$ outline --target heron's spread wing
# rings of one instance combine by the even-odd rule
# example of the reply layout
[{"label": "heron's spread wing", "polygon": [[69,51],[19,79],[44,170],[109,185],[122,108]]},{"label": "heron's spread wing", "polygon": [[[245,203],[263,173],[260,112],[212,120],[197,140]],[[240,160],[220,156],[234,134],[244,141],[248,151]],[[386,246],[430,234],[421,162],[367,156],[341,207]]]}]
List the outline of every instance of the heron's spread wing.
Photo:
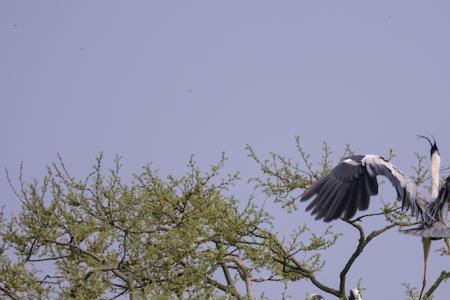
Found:
[{"label": "heron's spread wing", "polygon": [[448,204],[450,197],[450,175],[445,180],[444,185],[439,189],[438,197],[429,203],[428,208],[428,213],[431,218],[435,221],[442,221],[447,222]]},{"label": "heron's spread wing", "polygon": [[394,165],[378,155],[355,155],[345,159],[326,175],[320,179],[309,189],[302,196],[302,202],[316,196],[307,207],[307,210],[312,210],[311,214],[316,215],[316,219],[322,219],[326,222],[342,217],[349,219],[353,217],[357,210],[366,210],[369,205],[370,196],[378,194],[378,184],[376,176],[381,175],[386,177],[396,189],[398,200],[402,201],[402,206],[405,210],[410,209],[413,215],[418,215],[421,209],[422,204],[416,203],[417,193],[417,187],[413,182]]}]

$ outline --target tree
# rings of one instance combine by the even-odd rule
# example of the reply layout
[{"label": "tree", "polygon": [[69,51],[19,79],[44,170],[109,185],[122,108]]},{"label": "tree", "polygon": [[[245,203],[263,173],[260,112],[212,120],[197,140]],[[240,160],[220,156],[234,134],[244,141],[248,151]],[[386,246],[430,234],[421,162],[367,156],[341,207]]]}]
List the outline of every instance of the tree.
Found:
[{"label": "tree", "polygon": [[[22,205],[21,211],[8,221],[0,214],[0,296],[12,299],[256,299],[255,285],[270,281],[278,282],[282,288],[288,282],[307,280],[317,288],[339,299],[347,299],[347,277],[355,261],[378,236],[400,225],[411,224],[411,220],[394,203],[385,205],[381,212],[363,215],[345,222],[359,233],[359,242],[339,275],[339,286],[329,286],[320,281],[318,275],[325,265],[321,254],[334,246],[340,235],[329,228],[320,233],[312,231],[306,224],[300,224],[287,240],[275,231],[270,214],[258,205],[254,198],[242,199],[232,194],[232,187],[239,179],[239,173],[220,175],[226,159],[224,153],[219,162],[203,173],[193,159],[188,162],[186,174],[178,178],[171,176],[163,178],[148,164],[127,184],[120,176],[121,158],[116,158],[114,167],[107,171],[103,170],[101,154],[97,158],[91,173],[83,179],[77,179],[72,176],[59,155],[58,162],[48,166],[47,174],[42,181],[24,182],[21,170],[17,184],[9,180]],[[262,161],[248,145],[249,157],[259,165],[262,174],[250,181],[258,188],[288,210],[295,210],[300,192],[331,169],[330,150],[324,143],[322,159],[316,170],[297,139],[298,162],[277,154],[271,154],[270,159]],[[362,222],[365,218],[380,218],[380,228],[367,234]],[[442,282],[450,276],[450,272],[444,271],[425,294],[424,299],[429,299]],[[427,175],[422,163],[423,157],[418,155],[417,182],[422,184]],[[417,291],[407,285],[406,290],[410,299],[417,299]],[[348,145],[343,156],[352,152]],[[285,298],[284,292],[279,296]]]}]

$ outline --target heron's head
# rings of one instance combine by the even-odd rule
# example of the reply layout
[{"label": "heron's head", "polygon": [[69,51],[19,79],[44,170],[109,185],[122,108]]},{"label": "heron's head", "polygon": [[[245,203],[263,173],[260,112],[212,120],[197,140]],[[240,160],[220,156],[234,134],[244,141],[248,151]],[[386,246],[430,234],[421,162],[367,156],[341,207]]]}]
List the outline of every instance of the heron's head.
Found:
[{"label": "heron's head", "polygon": [[438,148],[435,140],[433,136],[433,141],[432,143],[431,139],[425,136],[419,135],[417,135],[418,138],[422,138],[428,141],[431,147],[430,152],[430,156],[431,156],[436,153],[436,154],[441,155],[439,154],[439,150]]},{"label": "heron's head", "polygon": [[308,298],[308,300],[324,300],[324,299],[321,295],[315,294],[311,294]]}]

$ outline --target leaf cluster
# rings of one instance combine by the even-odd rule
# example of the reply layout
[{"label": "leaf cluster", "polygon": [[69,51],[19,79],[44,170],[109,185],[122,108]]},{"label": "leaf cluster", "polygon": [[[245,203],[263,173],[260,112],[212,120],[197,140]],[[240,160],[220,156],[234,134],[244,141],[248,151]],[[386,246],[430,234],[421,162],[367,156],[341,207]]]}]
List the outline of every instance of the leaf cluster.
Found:
[{"label": "leaf cluster", "polygon": [[[256,299],[255,285],[267,282],[277,282],[285,288],[280,297],[287,300],[287,283],[308,280],[317,288],[339,299],[347,299],[347,277],[354,263],[374,239],[397,226],[413,224],[409,216],[401,211],[395,201],[388,203],[378,212],[361,215],[354,219],[342,221],[356,230],[358,243],[339,274],[339,286],[333,287],[321,282],[319,276],[325,265],[324,255],[336,244],[341,234],[330,227],[320,234],[305,224],[300,225],[289,234],[281,234],[275,230],[271,215],[257,204],[252,196],[245,198],[233,196],[232,190],[235,183],[240,180],[239,173],[221,175],[226,159],[224,153],[217,164],[211,165],[207,171],[202,171],[191,156],[184,176],[160,176],[151,164],[147,165],[128,182],[124,182],[120,157],[116,157],[112,168],[105,170],[101,153],[86,178],[78,179],[72,176],[61,157],[47,168],[47,175],[40,181],[24,182],[21,167],[17,185],[9,181],[22,206],[20,212],[8,221],[0,213],[0,295],[12,299],[145,299]],[[250,180],[264,195],[279,203],[290,212],[296,210],[301,193],[332,168],[332,151],[325,142],[322,148],[322,154],[317,164],[312,163],[310,155],[300,146],[300,140],[296,137],[296,160],[273,152],[267,160],[260,159],[252,147],[248,146],[249,156],[260,167],[261,175]],[[427,181],[427,173],[423,165],[423,157],[417,154],[416,183],[421,184]],[[367,233],[363,221],[375,217],[384,218],[384,226]],[[444,271],[426,295],[430,296],[450,275]],[[347,144],[340,159],[353,154],[353,150]],[[414,288],[406,287],[409,298],[414,298]],[[391,158],[396,155],[390,150],[387,157]],[[263,292],[260,299],[266,299]]]}]

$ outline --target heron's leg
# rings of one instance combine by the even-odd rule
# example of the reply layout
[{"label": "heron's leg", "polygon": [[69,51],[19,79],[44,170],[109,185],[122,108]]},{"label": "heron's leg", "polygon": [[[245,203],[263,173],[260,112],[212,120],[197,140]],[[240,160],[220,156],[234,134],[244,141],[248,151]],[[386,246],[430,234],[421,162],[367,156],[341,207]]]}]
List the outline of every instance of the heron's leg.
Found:
[{"label": "heron's leg", "polygon": [[448,251],[448,255],[450,255],[450,239],[448,238],[444,238],[444,241],[447,247]]},{"label": "heron's leg", "polygon": [[430,248],[431,244],[431,239],[426,237],[422,237],[423,250],[424,266],[423,279],[423,283],[419,298],[420,299],[421,299],[424,289],[426,285],[427,264],[427,261]]}]

